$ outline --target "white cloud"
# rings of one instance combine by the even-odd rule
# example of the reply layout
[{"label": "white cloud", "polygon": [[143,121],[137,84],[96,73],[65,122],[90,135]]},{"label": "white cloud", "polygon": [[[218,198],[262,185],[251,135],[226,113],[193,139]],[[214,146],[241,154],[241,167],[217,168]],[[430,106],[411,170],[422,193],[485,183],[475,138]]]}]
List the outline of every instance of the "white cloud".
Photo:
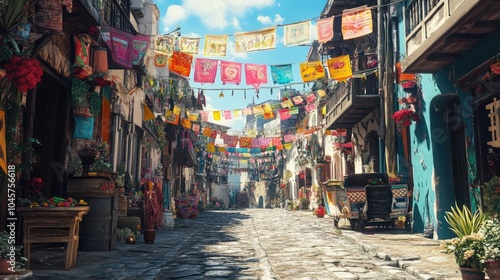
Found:
[{"label": "white cloud", "polygon": [[[165,25],[167,30],[171,29],[189,16],[197,16],[208,29],[222,29],[228,26],[235,24],[234,18],[243,16],[251,10],[254,9],[260,9],[273,6],[276,0],[255,0],[251,1],[243,0],[215,0],[207,1],[202,4],[200,0],[182,0],[182,6],[174,5],[168,7],[166,15],[162,17],[162,21]],[[239,28],[239,23],[236,24]]]},{"label": "white cloud", "polygon": [[185,10],[183,6],[175,5],[170,5],[167,9],[165,16],[162,17],[161,20],[165,27],[164,28],[163,32],[168,32],[171,30],[175,29],[175,28],[179,23],[180,22],[188,18],[188,14],[186,10]]},{"label": "white cloud", "polygon": [[272,21],[269,16],[263,16],[259,15],[257,18],[257,22],[258,20],[261,24],[266,25],[271,25],[272,23]]},{"label": "white cloud", "polygon": [[241,30],[241,29],[238,18],[237,17],[233,17],[232,21],[232,25],[235,30]]},{"label": "white cloud", "polygon": [[272,19],[268,16],[264,16],[260,15],[257,17],[257,21],[264,25],[278,25],[283,23],[284,21],[284,19],[281,15],[277,14],[276,13],[274,19]]},{"label": "white cloud", "polygon": [[281,17],[281,15],[279,14],[275,14],[274,23],[274,24],[279,25],[277,24],[282,24],[284,22],[285,18]]}]

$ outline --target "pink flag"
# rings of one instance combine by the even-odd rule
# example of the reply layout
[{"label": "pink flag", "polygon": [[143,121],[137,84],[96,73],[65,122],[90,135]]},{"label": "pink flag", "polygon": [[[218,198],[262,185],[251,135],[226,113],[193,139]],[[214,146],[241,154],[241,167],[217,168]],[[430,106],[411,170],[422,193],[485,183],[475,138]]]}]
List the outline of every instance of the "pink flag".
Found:
[{"label": "pink flag", "polygon": [[333,39],[334,31],[333,25],[334,23],[334,18],[332,15],[332,17],[321,19],[317,21],[317,28],[318,42],[323,43],[327,42]]},{"label": "pink flag", "polygon": [[202,121],[206,122],[208,121],[209,111],[200,111],[201,117],[202,117]]},{"label": "pink flag", "polygon": [[252,147],[260,147],[260,140],[258,138],[254,138],[253,140],[252,138]]},{"label": "pink flag", "polygon": [[297,96],[292,97],[292,99],[295,105],[301,104],[303,101],[302,97],[299,95]]},{"label": "pink flag", "polygon": [[307,103],[309,103],[309,104],[314,102],[316,99],[316,97],[314,93],[312,93],[307,96],[306,97]]},{"label": "pink flag", "polygon": [[245,68],[246,82],[247,85],[253,85],[256,90],[258,89],[261,84],[264,84],[268,82],[267,75],[267,66],[263,64],[258,65],[256,64],[245,64]]},{"label": "pink flag", "polygon": [[220,70],[221,80],[224,84],[228,83],[239,84],[241,81],[241,71],[242,65],[241,63],[237,63],[225,61],[221,61],[220,66]]},{"label": "pink flag", "polygon": [[197,57],[195,65],[194,80],[194,81],[200,83],[209,83],[213,84],[215,81],[215,79],[217,71],[217,65],[218,61],[217,60],[198,58]]},{"label": "pink flag", "polygon": [[317,105],[316,107],[316,104],[309,104],[305,106],[306,113],[307,111],[308,113],[315,109],[316,109]]},{"label": "pink flag", "polygon": [[291,117],[289,111],[289,109],[287,108],[283,108],[285,109],[280,109],[279,112],[281,121],[282,120],[286,120],[290,118]]},{"label": "pink flag", "polygon": [[281,138],[279,137],[274,137],[272,140],[272,145],[275,146],[280,146],[282,145]]},{"label": "pink flag", "polygon": [[296,135],[292,134],[286,134],[284,137],[284,141],[288,143],[288,142],[292,142],[296,139]]},{"label": "pink flag", "polygon": [[230,120],[231,118],[231,111],[229,110],[224,110],[224,116],[225,120]]}]

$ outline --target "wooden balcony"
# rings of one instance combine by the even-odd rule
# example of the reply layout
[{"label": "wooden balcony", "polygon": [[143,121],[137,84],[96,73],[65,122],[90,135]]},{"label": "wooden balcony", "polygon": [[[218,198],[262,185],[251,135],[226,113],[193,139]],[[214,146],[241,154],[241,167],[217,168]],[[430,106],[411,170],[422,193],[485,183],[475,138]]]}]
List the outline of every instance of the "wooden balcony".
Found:
[{"label": "wooden balcony", "polygon": [[326,129],[351,128],[377,107],[379,106],[380,100],[377,90],[377,78],[375,74],[367,76],[366,82],[361,79],[352,79],[352,85],[350,82],[337,84],[333,90],[333,94],[328,100],[327,102]]},{"label": "wooden balcony", "polygon": [[93,21],[87,21],[87,24],[96,24],[100,26],[109,26],[131,34],[137,34],[137,23],[135,19],[131,14],[130,6],[131,6],[130,0],[109,0],[105,1],[97,0],[81,0],[73,2],[78,8],[79,10],[84,9],[85,12],[92,17]]},{"label": "wooden balcony", "polygon": [[183,137],[181,136],[185,133],[180,133],[178,137],[177,136],[176,147],[174,150],[174,156],[176,157],[176,161],[185,166],[189,167],[193,167],[197,165],[196,155],[195,152],[193,143],[191,138],[189,137]]},{"label": "wooden balcony", "polygon": [[402,63],[403,71],[407,73],[429,73],[436,72],[454,61],[464,52],[500,26],[500,1],[496,0],[412,0],[404,10],[406,35],[406,57]]}]

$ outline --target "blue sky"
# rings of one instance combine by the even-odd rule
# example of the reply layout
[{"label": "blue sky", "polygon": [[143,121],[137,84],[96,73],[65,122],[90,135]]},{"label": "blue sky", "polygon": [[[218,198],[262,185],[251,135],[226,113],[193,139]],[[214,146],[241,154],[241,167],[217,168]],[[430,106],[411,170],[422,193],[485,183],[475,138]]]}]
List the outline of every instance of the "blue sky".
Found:
[{"label": "blue sky", "polygon": [[[299,71],[299,63],[306,61],[310,46],[299,46],[283,47],[283,27],[277,27],[277,40],[276,49],[242,54],[234,53],[234,39],[232,35],[237,32],[253,31],[268,27],[299,22],[306,20],[312,20],[313,26],[311,33],[315,39],[315,24],[327,1],[323,0],[313,0],[307,1],[297,0],[175,0],[155,0],[160,12],[159,34],[169,33],[179,25],[181,36],[202,38],[200,42],[200,52],[196,57],[203,58],[204,35],[229,34],[228,53],[226,57],[220,57],[215,59],[244,63],[264,64],[269,65],[292,64],[294,82],[302,82]],[[207,99],[207,105],[206,110],[232,110],[245,108],[254,100],[256,104],[271,99],[276,99],[278,88],[274,88],[272,96],[269,89],[261,89],[257,99],[255,90],[246,90],[246,100],[242,89],[249,89],[253,86],[246,85],[243,73],[241,85],[221,85],[219,73],[216,78],[216,83],[212,85],[208,84],[201,85],[193,81],[194,68],[191,70],[190,87],[197,88],[204,88]],[[219,124],[229,126],[236,130],[241,130],[244,124],[244,118],[215,122]],[[279,86],[272,84],[270,71],[268,67],[268,83],[261,87]],[[223,89],[224,98],[219,98],[220,90],[209,90],[214,89]],[[295,85],[297,89],[302,89],[304,85]],[[234,96],[231,96],[231,90],[234,90]]]}]

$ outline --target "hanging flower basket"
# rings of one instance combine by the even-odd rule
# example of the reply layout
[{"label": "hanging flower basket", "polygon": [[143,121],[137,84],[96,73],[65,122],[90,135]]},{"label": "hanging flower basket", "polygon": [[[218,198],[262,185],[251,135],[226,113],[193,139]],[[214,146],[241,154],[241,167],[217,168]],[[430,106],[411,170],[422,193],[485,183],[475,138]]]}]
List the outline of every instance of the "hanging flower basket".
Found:
[{"label": "hanging flower basket", "polygon": [[404,89],[410,89],[414,88],[416,84],[416,80],[408,80],[406,81],[402,81],[402,83],[401,84]]},{"label": "hanging flower basket", "polygon": [[414,111],[410,109],[404,109],[397,111],[393,114],[392,118],[396,121],[399,130],[403,127],[407,127],[411,125],[413,121],[417,121],[420,119],[419,118],[418,114]]}]

